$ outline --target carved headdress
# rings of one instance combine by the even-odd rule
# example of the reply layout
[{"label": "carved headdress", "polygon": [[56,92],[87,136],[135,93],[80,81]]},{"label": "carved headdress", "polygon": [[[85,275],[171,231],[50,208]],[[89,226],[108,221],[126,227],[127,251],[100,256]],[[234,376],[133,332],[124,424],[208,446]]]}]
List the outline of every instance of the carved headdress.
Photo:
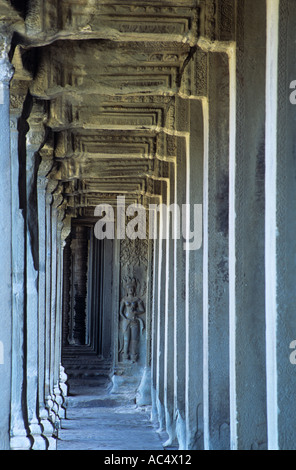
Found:
[{"label": "carved headdress", "polygon": [[133,287],[135,290],[137,287],[137,282],[135,278],[129,278],[126,283],[126,289],[131,288],[129,287]]}]

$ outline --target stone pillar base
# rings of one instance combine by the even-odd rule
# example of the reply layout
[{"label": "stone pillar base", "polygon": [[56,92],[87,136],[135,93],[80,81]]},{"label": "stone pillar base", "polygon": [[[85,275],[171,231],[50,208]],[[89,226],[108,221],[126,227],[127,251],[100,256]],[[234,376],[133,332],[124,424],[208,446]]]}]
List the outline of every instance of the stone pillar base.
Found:
[{"label": "stone pillar base", "polygon": [[112,387],[110,391],[111,394],[134,394],[135,397],[140,384],[143,371],[137,364],[127,362],[119,365],[116,368],[111,379],[112,383]]},{"label": "stone pillar base", "polygon": [[148,406],[152,405],[151,392],[151,371],[150,367],[145,367],[141,382],[139,387],[137,391],[136,402],[138,406]]},{"label": "stone pillar base", "polygon": [[29,437],[26,436],[28,435],[23,435],[19,434],[21,435],[13,435],[10,439],[10,449],[13,450],[30,450],[32,445],[32,443]]}]

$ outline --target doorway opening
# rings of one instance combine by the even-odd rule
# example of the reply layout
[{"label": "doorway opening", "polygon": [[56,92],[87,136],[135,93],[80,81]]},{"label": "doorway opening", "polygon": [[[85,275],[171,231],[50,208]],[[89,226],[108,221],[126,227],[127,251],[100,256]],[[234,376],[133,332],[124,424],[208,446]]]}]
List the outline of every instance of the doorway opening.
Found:
[{"label": "doorway opening", "polygon": [[71,385],[77,385],[76,381],[82,379],[86,382],[97,377],[106,377],[110,375],[113,358],[114,345],[113,338],[113,315],[112,298],[113,280],[112,275],[113,269],[113,240],[98,240],[94,235],[93,225],[74,220],[72,224],[72,228],[64,249],[63,270],[63,308],[62,363],[68,376],[69,393],[71,394]]}]

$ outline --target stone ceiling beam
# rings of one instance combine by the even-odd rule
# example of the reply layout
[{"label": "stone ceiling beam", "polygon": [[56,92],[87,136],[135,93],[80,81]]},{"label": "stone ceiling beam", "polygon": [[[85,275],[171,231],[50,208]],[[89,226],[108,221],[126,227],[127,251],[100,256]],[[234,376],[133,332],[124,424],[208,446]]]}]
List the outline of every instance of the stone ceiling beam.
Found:
[{"label": "stone ceiling beam", "polygon": [[[118,1],[104,0],[99,3],[94,0],[30,0],[28,11],[24,18],[26,30],[19,38],[21,44],[13,51],[16,70],[16,89],[29,91],[35,100],[43,101],[48,116],[44,122],[48,139],[40,152],[43,167],[52,166],[48,177],[60,182],[70,210],[94,207],[103,199],[115,202],[117,195],[123,194],[137,201],[160,195],[162,178],[167,178],[170,162],[174,164],[177,152],[177,134],[176,111],[180,98],[201,98],[207,95],[208,53],[197,46],[202,31],[208,41],[215,41],[218,36],[217,29],[213,35],[210,28],[222,13],[220,0],[206,3],[201,0],[176,0]],[[38,67],[33,76],[27,65],[31,63],[30,54],[37,59]]]},{"label": "stone ceiling beam", "polygon": [[28,14],[26,18],[26,41],[31,44],[41,45],[61,39],[108,39],[114,41],[133,41],[139,39],[146,42],[161,38],[164,43],[173,41],[195,43],[198,31],[198,16],[199,11],[196,6],[196,0],[172,1],[165,0],[159,1],[121,1],[114,2],[106,0],[98,2],[94,0],[48,0],[44,2],[40,0],[31,0]]},{"label": "stone ceiling beam", "polygon": [[[191,49],[186,45],[171,44],[169,48],[163,44],[145,44],[141,43],[123,44],[118,45],[109,41],[59,41],[41,50],[39,68],[30,90],[35,97],[41,99],[55,99],[62,95],[70,97],[77,103],[78,95],[80,99],[86,95],[140,95],[144,94],[171,95],[177,94],[181,83],[183,69],[192,53]],[[161,49],[162,53],[156,53]]]}]

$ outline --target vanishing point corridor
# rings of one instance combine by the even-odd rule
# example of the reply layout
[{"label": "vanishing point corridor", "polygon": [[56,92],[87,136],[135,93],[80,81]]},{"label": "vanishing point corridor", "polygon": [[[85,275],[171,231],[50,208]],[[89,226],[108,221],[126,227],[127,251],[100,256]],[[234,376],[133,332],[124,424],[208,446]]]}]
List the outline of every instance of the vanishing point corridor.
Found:
[{"label": "vanishing point corridor", "polygon": [[146,450],[183,452],[210,450],[296,450],[296,0],[0,0],[0,449],[17,451],[90,449],[119,451]]},{"label": "vanishing point corridor", "polygon": [[67,419],[62,420],[57,445],[57,450],[99,450],[104,451],[115,450],[119,451],[132,450],[164,450],[163,444],[165,437],[165,432],[157,433],[156,425],[151,423],[151,414],[148,407],[138,408],[135,403],[134,395],[127,392],[110,395],[110,383],[106,376],[101,375],[74,379],[70,380],[70,391],[67,401]]}]

